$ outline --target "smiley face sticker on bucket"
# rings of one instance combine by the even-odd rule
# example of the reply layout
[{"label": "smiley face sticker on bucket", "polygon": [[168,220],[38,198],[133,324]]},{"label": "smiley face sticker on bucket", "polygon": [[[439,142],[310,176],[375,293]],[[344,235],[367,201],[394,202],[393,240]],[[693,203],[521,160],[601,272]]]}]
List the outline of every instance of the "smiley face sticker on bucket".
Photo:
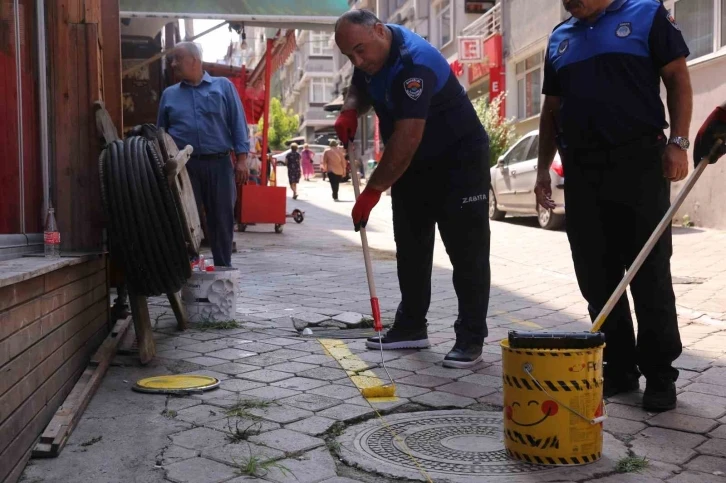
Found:
[{"label": "smiley face sticker on bucket", "polygon": [[602,386],[602,360],[604,343],[598,341],[595,347],[554,349],[522,348],[512,348],[508,339],[501,342],[503,354],[504,418],[504,440],[507,453],[511,458],[531,463],[547,465],[575,465],[591,463],[600,459],[602,451],[602,422],[605,418],[603,411]]}]

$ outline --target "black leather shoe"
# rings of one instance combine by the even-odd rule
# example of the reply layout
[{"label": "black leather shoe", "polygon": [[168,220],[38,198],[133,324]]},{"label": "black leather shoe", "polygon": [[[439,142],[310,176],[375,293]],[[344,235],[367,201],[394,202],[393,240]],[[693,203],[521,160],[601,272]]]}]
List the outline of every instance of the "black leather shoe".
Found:
[{"label": "black leather shoe", "polygon": [[379,350],[382,345],[383,350],[404,349],[414,349],[427,348],[430,346],[426,328],[414,331],[397,329],[395,325],[383,336],[380,342],[378,335],[368,338],[366,342],[366,348]]},{"label": "black leather shoe", "polygon": [[446,356],[443,362],[443,367],[454,368],[468,368],[473,366],[482,361],[482,345],[470,344],[457,342],[454,347]]},{"label": "black leather shoe", "polygon": [[657,378],[650,378],[646,380],[646,386],[642,400],[643,409],[649,412],[661,412],[675,409],[677,404],[677,399],[675,383],[671,379]]},{"label": "black leather shoe", "polygon": [[621,393],[626,393],[636,391],[639,389],[639,376],[631,375],[624,375],[626,376],[612,377],[604,377],[603,394],[603,398],[607,399]]}]

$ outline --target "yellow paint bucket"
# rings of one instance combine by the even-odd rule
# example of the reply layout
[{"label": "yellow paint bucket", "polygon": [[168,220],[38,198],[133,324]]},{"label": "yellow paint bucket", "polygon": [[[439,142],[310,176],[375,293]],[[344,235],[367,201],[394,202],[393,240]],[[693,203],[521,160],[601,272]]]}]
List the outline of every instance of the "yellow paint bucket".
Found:
[{"label": "yellow paint bucket", "polygon": [[501,342],[503,358],[504,433],[505,449],[510,458],[530,463],[546,465],[577,465],[591,463],[600,459],[603,445],[602,422],[605,418],[602,387],[603,377],[602,367],[604,343],[599,338],[594,347],[580,348],[513,348],[509,339]]}]

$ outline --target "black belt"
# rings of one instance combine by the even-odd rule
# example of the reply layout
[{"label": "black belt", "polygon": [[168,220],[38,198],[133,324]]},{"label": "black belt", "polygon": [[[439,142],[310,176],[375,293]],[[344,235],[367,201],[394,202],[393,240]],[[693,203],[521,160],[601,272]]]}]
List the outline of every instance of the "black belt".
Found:
[{"label": "black belt", "polygon": [[192,159],[205,160],[210,160],[222,158],[230,156],[229,155],[229,151],[227,152],[220,153],[198,154],[192,154],[191,157]]}]

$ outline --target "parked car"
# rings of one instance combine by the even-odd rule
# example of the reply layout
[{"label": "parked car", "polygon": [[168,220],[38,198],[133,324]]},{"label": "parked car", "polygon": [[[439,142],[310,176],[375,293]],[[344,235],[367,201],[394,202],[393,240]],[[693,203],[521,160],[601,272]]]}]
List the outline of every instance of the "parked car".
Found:
[{"label": "parked car", "polygon": [[[329,146],[314,144],[309,144],[309,149],[311,149],[315,154],[313,161],[315,172],[320,172],[320,167],[322,160],[322,152]],[[274,160],[278,166],[282,166],[286,165],[286,158],[287,154],[291,152],[291,149],[288,149],[280,153],[273,155]],[[298,152],[302,151],[302,145],[299,145]]]},{"label": "parked car", "polygon": [[545,209],[537,204],[534,191],[536,181],[539,140],[538,131],[532,131],[524,136],[499,158],[496,166],[491,168],[491,185],[489,195],[489,218],[493,220],[501,220],[509,213],[536,215],[541,227],[548,230],[553,230],[563,226],[565,217],[564,190],[564,170],[558,153],[550,169],[550,175],[552,179],[552,197],[557,206],[554,210]]}]

